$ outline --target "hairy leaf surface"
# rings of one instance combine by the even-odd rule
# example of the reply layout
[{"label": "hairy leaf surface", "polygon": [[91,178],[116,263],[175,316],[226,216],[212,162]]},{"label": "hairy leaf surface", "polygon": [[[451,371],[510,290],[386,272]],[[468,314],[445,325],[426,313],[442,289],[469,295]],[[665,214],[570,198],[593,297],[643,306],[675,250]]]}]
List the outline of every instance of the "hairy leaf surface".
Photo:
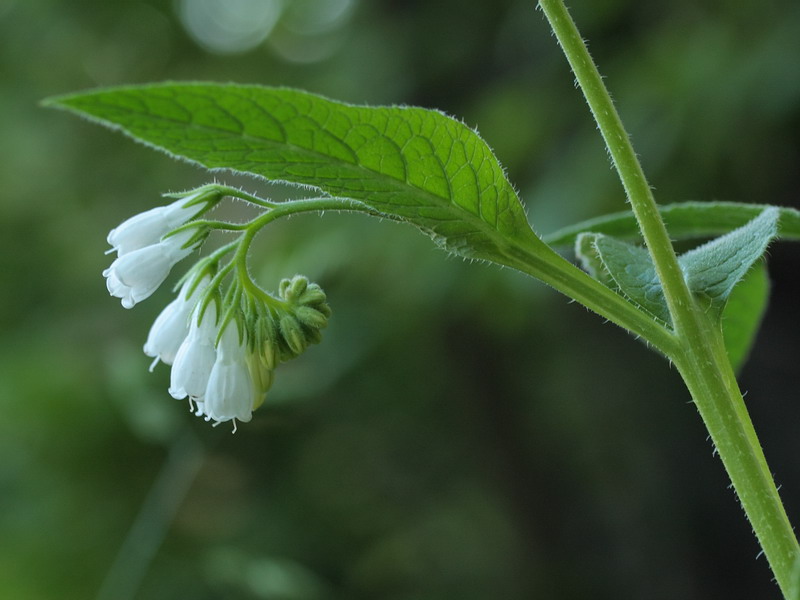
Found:
[{"label": "hairy leaf surface", "polygon": [[357,200],[387,217],[414,223],[447,249],[465,256],[492,259],[504,242],[520,242],[545,248],[530,228],[519,199],[491,150],[473,130],[437,111],[410,107],[367,107],[348,105],[298,90],[228,84],[168,83],[100,90],[49,99],[46,104],[66,109],[123,132],[139,141],[211,169],[224,169],[314,188],[328,195]]},{"label": "hairy leaf surface", "polygon": [[[664,219],[671,238],[677,240],[707,238],[722,235],[742,226],[762,213],[769,205],[726,202],[685,202],[660,207],[659,211]],[[641,241],[638,225],[631,211],[611,214],[582,222],[559,230],[543,237],[545,242],[554,246],[572,246],[581,232],[595,232],[613,236],[620,240]],[[799,241],[800,237],[800,211],[784,207],[776,207],[780,213],[778,227],[778,234],[781,239]]]},{"label": "hairy leaf surface", "polygon": [[780,214],[777,208],[772,207],[766,209],[756,218],[727,234],[700,246],[682,255],[679,261],[690,289],[694,292],[708,297],[713,305],[721,308],[734,287],[763,255],[768,245],[777,234],[777,225]]},{"label": "hairy leaf surface", "polygon": [[[708,302],[710,307],[718,311],[726,348],[733,366],[736,370],[740,369],[748,355],[767,305],[769,285],[762,257],[770,241],[775,238],[780,212],[775,208],[767,208],[758,216],[739,228],[680,256],[678,260],[690,290]],[[621,294],[634,304],[667,324],[671,324],[671,319],[662,288],[651,259],[645,248],[603,234],[583,233],[577,237],[575,250],[584,267],[590,274]]]},{"label": "hairy leaf surface", "polygon": [[645,248],[633,245],[602,234],[585,234],[592,237],[594,250],[607,275],[614,281],[614,288],[635,304],[663,322],[670,323],[670,317],[661,285],[648,252]]}]

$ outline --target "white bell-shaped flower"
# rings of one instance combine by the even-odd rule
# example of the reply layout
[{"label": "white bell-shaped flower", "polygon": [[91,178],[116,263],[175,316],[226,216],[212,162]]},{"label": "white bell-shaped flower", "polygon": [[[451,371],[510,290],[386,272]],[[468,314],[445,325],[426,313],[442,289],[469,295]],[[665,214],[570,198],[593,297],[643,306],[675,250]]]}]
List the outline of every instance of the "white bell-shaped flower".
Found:
[{"label": "white bell-shaped flower", "polygon": [[203,400],[210,374],[216,358],[215,342],[217,334],[216,317],[216,306],[213,301],[207,307],[199,323],[198,318],[199,305],[194,309],[188,334],[178,349],[172,368],[169,392],[175,399],[182,399],[188,397],[193,401]]},{"label": "white bell-shaped flower", "polygon": [[136,250],[158,243],[162,237],[172,230],[185,223],[197,213],[199,209],[197,205],[186,207],[187,203],[192,201],[198,194],[194,194],[167,205],[154,208],[138,214],[128,219],[110,232],[107,239],[112,248],[111,252],[116,251],[120,257]]},{"label": "white bell-shaped flower", "polygon": [[194,279],[190,278],[183,285],[176,299],[166,306],[153,323],[143,348],[145,355],[155,358],[150,368],[151,372],[159,360],[168,365],[173,364],[179,348],[189,333],[189,318],[195,305],[195,301],[200,292],[207,287],[210,281],[210,276],[205,276],[189,294],[189,289]]},{"label": "white bell-shaped flower", "polygon": [[240,339],[239,331],[235,320],[231,320],[226,325],[217,348],[217,356],[209,378],[202,409],[207,419],[218,423],[231,420],[238,420],[246,423],[251,420],[253,407],[256,400],[257,390],[249,369],[247,359],[248,351],[243,339]]},{"label": "white bell-shaped flower", "polygon": [[168,237],[158,243],[149,245],[119,256],[103,274],[107,279],[107,287],[111,295],[122,299],[123,308],[131,308],[137,303],[149,297],[165,280],[173,266],[192,252],[193,248],[182,248],[195,232],[190,229]]}]

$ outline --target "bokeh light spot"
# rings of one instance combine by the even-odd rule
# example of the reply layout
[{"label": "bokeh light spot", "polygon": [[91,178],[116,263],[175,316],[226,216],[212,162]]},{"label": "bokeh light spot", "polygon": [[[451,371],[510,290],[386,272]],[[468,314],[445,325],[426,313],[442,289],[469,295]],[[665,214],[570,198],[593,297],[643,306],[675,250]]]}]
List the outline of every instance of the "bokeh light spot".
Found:
[{"label": "bokeh light spot", "polygon": [[282,5],[281,0],[227,0],[223,2],[218,0],[180,0],[179,13],[181,20],[188,33],[207,51],[220,54],[233,54],[246,52],[256,47],[267,38],[281,15]]}]

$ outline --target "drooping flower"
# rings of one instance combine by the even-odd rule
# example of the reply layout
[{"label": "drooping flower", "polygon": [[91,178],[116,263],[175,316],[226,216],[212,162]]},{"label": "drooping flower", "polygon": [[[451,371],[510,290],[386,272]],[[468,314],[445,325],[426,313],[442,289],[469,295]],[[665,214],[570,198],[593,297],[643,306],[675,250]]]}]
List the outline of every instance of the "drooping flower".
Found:
[{"label": "drooping flower", "polygon": [[226,324],[217,348],[217,356],[209,377],[202,410],[207,419],[218,423],[232,420],[236,420],[247,422],[251,420],[254,405],[257,401],[258,390],[248,366],[247,357],[249,353],[243,339],[241,339],[236,321],[232,319]]},{"label": "drooping flower", "polygon": [[216,316],[217,312],[215,303],[211,302],[199,319],[199,312],[203,306],[197,305],[193,311],[188,334],[179,347],[172,368],[169,392],[175,399],[183,399],[188,397],[191,401],[202,402],[204,397],[211,370],[216,360],[215,340],[217,333]]},{"label": "drooping flower", "polygon": [[111,295],[122,299],[123,308],[131,308],[137,303],[149,297],[165,280],[173,266],[192,252],[193,248],[182,248],[196,232],[187,230],[168,237],[157,243],[145,246],[121,255],[102,273],[107,279],[107,287]]},{"label": "drooping flower", "polygon": [[138,214],[126,220],[108,234],[108,242],[119,257],[139,249],[158,243],[162,237],[172,230],[185,223],[198,212],[198,206],[185,206],[203,192],[199,192],[180,199],[168,205],[157,207]]},{"label": "drooping flower", "polygon": [[193,279],[189,278],[183,285],[177,297],[161,312],[152,325],[143,348],[145,355],[155,358],[150,368],[151,372],[159,360],[168,365],[172,365],[179,349],[189,332],[189,318],[195,305],[198,294],[207,287],[211,279],[206,275],[190,293]]}]

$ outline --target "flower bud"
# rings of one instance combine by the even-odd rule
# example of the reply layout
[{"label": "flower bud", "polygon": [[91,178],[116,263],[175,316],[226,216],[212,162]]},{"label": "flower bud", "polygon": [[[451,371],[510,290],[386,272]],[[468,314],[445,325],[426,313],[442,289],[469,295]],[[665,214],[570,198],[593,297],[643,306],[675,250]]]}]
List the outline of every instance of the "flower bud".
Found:
[{"label": "flower bud", "polygon": [[274,380],[274,371],[264,365],[260,355],[253,352],[247,354],[247,363],[256,389],[253,410],[257,408],[264,402],[266,395]]},{"label": "flower bud", "polygon": [[288,289],[291,284],[291,280],[287,278],[283,278],[280,282],[278,288],[279,295],[281,298],[285,298],[286,293]]},{"label": "flower bud", "polygon": [[259,354],[265,366],[269,369],[275,369],[279,361],[279,352],[278,345],[279,337],[278,326],[271,315],[266,314],[259,317],[256,323],[255,329],[256,335],[256,345],[255,349]]},{"label": "flower bud", "polygon": [[298,298],[297,301],[300,305],[313,306],[325,302],[327,296],[320,286],[312,282]]},{"label": "flower bud", "polygon": [[286,343],[291,352],[297,355],[301,354],[306,348],[306,342],[304,333],[300,324],[296,318],[289,314],[285,314],[280,320],[279,325],[281,336]]},{"label": "flower bud", "polygon": [[283,295],[286,300],[290,302],[296,302],[302,293],[306,291],[309,282],[305,276],[300,275],[296,275],[291,279],[289,284],[285,290]]},{"label": "flower bud", "polygon": [[305,338],[308,345],[317,344],[321,343],[322,339],[322,334],[320,330],[315,328],[306,328],[305,331]]},{"label": "flower bud", "polygon": [[316,309],[306,306],[300,306],[294,310],[294,314],[298,321],[309,328],[317,330],[325,328],[328,323],[328,318],[323,313]]},{"label": "flower bud", "polygon": [[330,318],[332,314],[332,311],[330,307],[327,303],[320,303],[316,305],[315,304],[314,309],[321,313],[321,314],[327,318]]}]

